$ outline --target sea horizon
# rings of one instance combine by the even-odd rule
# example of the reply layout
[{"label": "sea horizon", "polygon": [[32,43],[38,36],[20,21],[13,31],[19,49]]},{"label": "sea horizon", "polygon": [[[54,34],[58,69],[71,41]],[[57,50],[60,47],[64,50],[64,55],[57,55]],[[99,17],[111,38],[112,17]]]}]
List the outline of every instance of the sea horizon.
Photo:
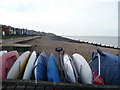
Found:
[{"label": "sea horizon", "polygon": [[82,41],[92,42],[97,43],[108,45],[118,46],[116,47],[120,46],[118,44],[118,36],[77,36],[73,35],[75,36],[66,35],[62,35],[62,36],[68,38],[73,39],[77,40],[75,39]]}]

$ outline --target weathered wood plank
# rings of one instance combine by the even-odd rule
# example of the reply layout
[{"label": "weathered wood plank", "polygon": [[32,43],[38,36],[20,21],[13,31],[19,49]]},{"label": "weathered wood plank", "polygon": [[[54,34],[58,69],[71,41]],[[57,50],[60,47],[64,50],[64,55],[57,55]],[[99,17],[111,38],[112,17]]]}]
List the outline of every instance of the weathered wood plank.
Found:
[{"label": "weathered wood plank", "polygon": [[35,86],[26,86],[25,90],[35,90]]},{"label": "weathered wood plank", "polygon": [[2,90],[6,90],[4,89],[8,86],[6,85],[2,85]]},{"label": "weathered wood plank", "polygon": [[[102,89],[109,90],[107,89],[111,90],[109,89],[114,90],[120,90],[120,86],[118,86],[112,85],[114,86],[110,85],[90,85],[86,84],[72,83],[60,83],[52,82],[42,81],[28,80],[2,80],[2,82],[3,86],[7,85],[11,85],[26,86],[36,86],[36,88],[41,87],[45,87],[46,90],[50,90],[48,89],[53,90],[54,90],[58,88],[59,88],[63,89],[61,88],[67,89],[69,86],[69,89],[73,88],[71,89],[76,90],[78,89],[81,90],[85,90],[83,89],[88,90],[99,90],[97,89],[102,90],[104,90]],[[18,88],[17,86],[16,88]],[[44,88],[40,88],[42,89]]]},{"label": "weathered wood plank", "polygon": [[[72,90],[85,90],[87,89],[81,88],[74,88],[74,86]],[[89,90],[91,90],[90,88]]]},{"label": "weathered wood plank", "polygon": [[45,87],[45,90],[54,90],[54,87]]},{"label": "weathered wood plank", "polygon": [[25,86],[21,85],[17,85],[19,86],[16,86],[15,90],[25,90]]},{"label": "weathered wood plank", "polygon": [[44,90],[44,87],[38,86],[37,87],[36,85],[35,90]]},{"label": "weathered wood plank", "polygon": [[[76,88],[72,87],[65,87],[64,90],[76,90]],[[80,90],[81,90],[81,89],[80,88]]]},{"label": "weathered wood plank", "polygon": [[14,90],[16,86],[14,85],[9,85],[3,90]]},{"label": "weathered wood plank", "polygon": [[64,90],[64,88],[62,87],[55,87],[55,90]]},{"label": "weathered wood plank", "polygon": [[0,82],[0,90],[1,90],[3,86],[2,85]]}]

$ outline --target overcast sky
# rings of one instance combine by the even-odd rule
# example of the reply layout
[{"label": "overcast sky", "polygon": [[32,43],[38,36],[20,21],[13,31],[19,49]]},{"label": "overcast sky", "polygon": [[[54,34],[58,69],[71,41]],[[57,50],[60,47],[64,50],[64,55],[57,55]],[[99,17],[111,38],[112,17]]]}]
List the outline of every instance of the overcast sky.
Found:
[{"label": "overcast sky", "polygon": [[37,31],[42,31],[54,33],[58,35],[67,35],[94,36],[116,36],[118,33],[118,1],[120,0],[0,0],[0,24],[10,25],[11,26],[15,27],[24,28],[33,29]]}]

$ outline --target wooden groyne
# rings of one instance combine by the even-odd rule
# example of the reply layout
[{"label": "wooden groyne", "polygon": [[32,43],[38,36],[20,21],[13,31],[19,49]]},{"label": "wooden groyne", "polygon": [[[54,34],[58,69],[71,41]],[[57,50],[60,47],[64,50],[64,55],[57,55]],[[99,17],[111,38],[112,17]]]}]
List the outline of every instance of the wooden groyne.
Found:
[{"label": "wooden groyne", "polygon": [[6,46],[1,46],[1,49],[4,50],[12,51],[13,50],[17,50],[18,52],[22,52],[26,51],[31,50],[33,46],[32,45],[20,44],[12,44],[14,45]]},{"label": "wooden groyne", "polygon": [[15,43],[22,43],[33,40],[37,38],[40,38],[40,36],[33,36],[35,37],[26,38],[22,40],[19,40],[13,42]]},{"label": "wooden groyne", "polygon": [[120,90],[120,86],[116,86],[104,85],[91,85],[87,84],[71,83],[62,83],[50,82],[44,81],[28,80],[3,80],[1,81],[2,83],[2,90],[20,90],[18,89],[25,90]]},{"label": "wooden groyne", "polygon": [[0,46],[2,51],[3,50],[9,50],[7,51],[16,50],[22,52],[29,50],[31,50],[33,46],[31,45],[24,44],[22,43],[27,42],[33,40],[37,38],[40,38],[40,36],[33,36],[35,37],[22,38],[19,40],[16,38],[12,40],[11,39],[9,40],[2,40],[3,42]]}]

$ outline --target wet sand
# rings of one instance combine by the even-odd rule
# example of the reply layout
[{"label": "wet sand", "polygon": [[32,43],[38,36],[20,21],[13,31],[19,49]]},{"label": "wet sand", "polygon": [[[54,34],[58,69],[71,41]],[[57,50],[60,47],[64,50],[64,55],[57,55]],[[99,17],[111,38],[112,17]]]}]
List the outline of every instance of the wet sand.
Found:
[{"label": "wet sand", "polygon": [[98,50],[96,49],[101,49],[103,51],[112,53],[117,55],[120,53],[118,53],[120,50],[116,49],[107,48],[103,47],[97,46],[92,45],[83,43],[75,43],[75,42],[68,39],[62,38],[63,37],[51,36],[43,36],[41,37],[36,39],[23,43],[24,44],[28,44],[33,46],[33,49],[31,50],[35,50],[39,55],[39,53],[44,51],[45,53],[46,51],[47,56],[51,55],[49,54],[53,52],[56,56],[57,57],[58,55],[56,51],[55,52],[55,48],[60,47],[62,47],[65,51],[65,52],[71,56],[71,55],[75,53],[79,53],[80,54],[84,56],[82,57],[85,57],[87,61],[90,61],[91,59],[92,52]]}]

